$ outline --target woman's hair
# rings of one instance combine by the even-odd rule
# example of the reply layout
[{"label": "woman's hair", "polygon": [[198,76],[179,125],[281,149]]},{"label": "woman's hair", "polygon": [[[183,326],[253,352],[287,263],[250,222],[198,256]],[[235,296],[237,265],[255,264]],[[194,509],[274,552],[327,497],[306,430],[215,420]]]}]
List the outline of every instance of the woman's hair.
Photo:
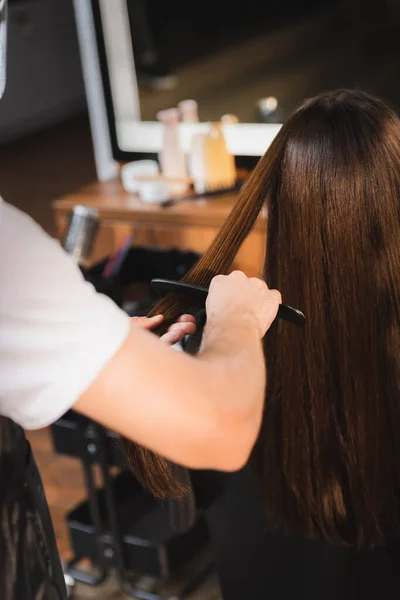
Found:
[{"label": "woman's hair", "polygon": [[[206,287],[216,273],[227,273],[241,244],[253,226],[263,205],[268,211],[267,249],[264,278],[269,286],[280,290],[284,301],[301,309],[308,319],[304,330],[277,319],[264,339],[268,378],[263,422],[253,457],[264,491],[266,514],[273,522],[290,530],[331,542],[363,546],[374,546],[400,532],[400,121],[384,103],[364,93],[340,90],[306,101],[285,123],[246,183],[228,219],[207,252],[183,280]],[[185,490],[174,479],[168,461],[125,441],[129,462],[140,479],[155,495],[179,497]],[[165,328],[188,308],[183,297],[170,296],[161,301],[151,313],[165,313]]]}]

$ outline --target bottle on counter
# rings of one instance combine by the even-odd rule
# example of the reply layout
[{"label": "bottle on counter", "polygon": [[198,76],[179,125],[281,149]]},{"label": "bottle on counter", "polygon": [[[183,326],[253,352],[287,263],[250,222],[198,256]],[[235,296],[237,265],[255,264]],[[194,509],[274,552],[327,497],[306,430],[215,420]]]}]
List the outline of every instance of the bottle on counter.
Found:
[{"label": "bottle on counter", "polygon": [[157,118],[164,126],[162,147],[158,156],[162,175],[167,178],[176,179],[176,181],[167,182],[172,195],[178,195],[187,193],[190,186],[188,179],[188,175],[185,154],[182,148],[179,133],[179,127],[180,115],[178,108],[172,108],[157,112]]},{"label": "bottle on counter", "polygon": [[239,120],[237,116],[233,114],[227,113],[229,114],[225,114],[221,117],[221,121],[222,125],[230,125],[239,123]]},{"label": "bottle on counter", "polygon": [[198,104],[195,100],[190,99],[186,99],[178,103],[178,109],[180,114],[180,118],[182,122],[187,123],[199,123]]},{"label": "bottle on counter", "polygon": [[236,169],[234,156],[228,150],[222,126],[220,122],[211,122],[208,132],[196,134],[193,138],[189,158],[189,170],[190,174],[193,179],[195,191],[200,194],[210,191],[234,187],[236,183]]}]

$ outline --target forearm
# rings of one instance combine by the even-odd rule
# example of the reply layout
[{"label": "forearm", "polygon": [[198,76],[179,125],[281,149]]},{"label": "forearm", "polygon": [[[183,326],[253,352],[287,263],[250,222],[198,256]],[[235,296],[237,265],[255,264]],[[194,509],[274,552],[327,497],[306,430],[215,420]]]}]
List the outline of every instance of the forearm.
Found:
[{"label": "forearm", "polygon": [[195,358],[173,350],[160,343],[152,334],[133,328],[131,335],[119,352],[77,404],[75,408],[123,435],[178,463],[194,468],[236,469],[244,463],[257,434],[260,417],[260,399],[264,391],[265,376],[260,342],[254,337],[238,330],[219,334],[217,328],[206,330],[204,343],[199,356]]},{"label": "forearm", "polygon": [[204,332],[202,344],[198,356],[199,360],[204,364],[206,369],[211,368],[218,371],[217,381],[221,387],[221,393],[216,401],[224,414],[230,413],[241,422],[247,423],[249,427],[258,429],[262,413],[263,403],[259,400],[265,396],[266,372],[262,346],[257,330],[244,320],[229,320],[209,319]]}]

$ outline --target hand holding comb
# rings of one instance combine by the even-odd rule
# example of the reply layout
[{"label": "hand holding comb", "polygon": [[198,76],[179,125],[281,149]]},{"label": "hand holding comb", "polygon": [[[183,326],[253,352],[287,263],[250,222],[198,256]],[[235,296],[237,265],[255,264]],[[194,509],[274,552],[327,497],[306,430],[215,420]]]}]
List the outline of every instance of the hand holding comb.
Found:
[{"label": "hand holding comb", "polygon": [[[177,293],[182,293],[193,297],[199,309],[200,308],[204,308],[208,294],[209,289],[189,284],[163,279],[154,279],[150,282],[151,287],[158,296],[162,297],[172,292]],[[303,327],[306,321],[305,315],[299,310],[288,305],[280,304],[277,317],[298,326]]]}]

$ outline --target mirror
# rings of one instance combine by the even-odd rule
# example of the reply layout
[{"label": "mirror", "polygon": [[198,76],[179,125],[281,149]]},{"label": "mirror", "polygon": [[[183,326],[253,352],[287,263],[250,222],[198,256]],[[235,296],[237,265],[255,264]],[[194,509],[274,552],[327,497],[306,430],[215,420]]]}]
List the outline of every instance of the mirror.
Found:
[{"label": "mirror", "polygon": [[359,87],[383,97],[396,108],[400,98],[397,74],[396,54],[399,48],[398,23],[399,10],[395,2],[388,0],[377,5],[368,0],[343,0],[342,4],[326,0],[322,3],[316,0],[261,3],[257,0],[248,0],[244,5],[226,1],[204,0],[198,4],[155,0],[92,0],[93,9],[105,83],[109,90],[108,98],[119,151],[126,152],[159,152],[162,141],[161,125],[157,120],[158,111],[176,106],[183,100],[194,99],[197,103],[199,123],[183,123],[181,129],[183,146],[187,148],[195,130],[204,129],[209,121],[220,120],[223,115],[234,115],[225,120],[224,131],[230,151],[236,155],[261,156],[268,147],[285,118],[304,99],[326,90],[341,87]]}]

